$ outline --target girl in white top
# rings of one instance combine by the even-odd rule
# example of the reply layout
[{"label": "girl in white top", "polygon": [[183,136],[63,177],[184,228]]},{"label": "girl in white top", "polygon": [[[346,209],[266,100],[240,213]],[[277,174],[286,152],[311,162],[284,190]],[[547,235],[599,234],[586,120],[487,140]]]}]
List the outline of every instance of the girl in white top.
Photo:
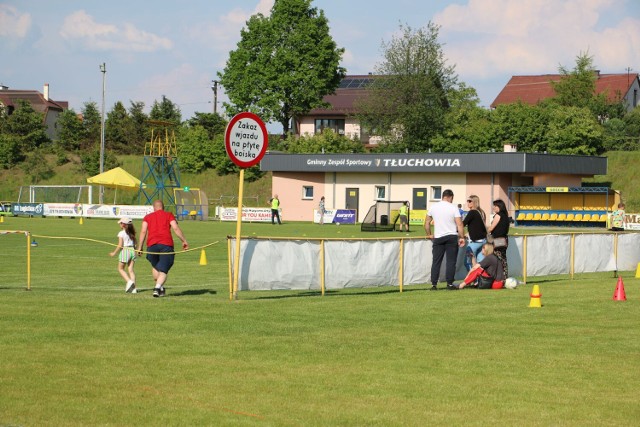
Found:
[{"label": "girl in white top", "polygon": [[[134,267],[135,259],[136,233],[131,218],[122,217],[118,222],[122,230],[118,234],[118,245],[114,251],[110,253],[110,256],[116,256],[120,250],[118,269],[118,271],[125,281],[126,281],[125,292],[129,293],[137,293],[135,285],[135,276]],[[124,269],[126,265],[127,270]]]}]

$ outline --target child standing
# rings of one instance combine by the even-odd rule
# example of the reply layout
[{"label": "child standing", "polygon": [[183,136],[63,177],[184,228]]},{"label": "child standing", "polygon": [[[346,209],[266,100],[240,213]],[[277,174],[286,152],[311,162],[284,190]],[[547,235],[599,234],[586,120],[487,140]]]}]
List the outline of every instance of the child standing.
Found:
[{"label": "child standing", "polygon": [[[135,285],[135,274],[134,269],[135,257],[136,233],[131,218],[123,217],[118,222],[122,230],[118,234],[118,245],[114,251],[110,253],[110,256],[116,256],[121,250],[119,258],[118,271],[125,281],[126,281],[125,292],[130,293],[137,293]],[[124,270],[126,265],[128,271]]]}]

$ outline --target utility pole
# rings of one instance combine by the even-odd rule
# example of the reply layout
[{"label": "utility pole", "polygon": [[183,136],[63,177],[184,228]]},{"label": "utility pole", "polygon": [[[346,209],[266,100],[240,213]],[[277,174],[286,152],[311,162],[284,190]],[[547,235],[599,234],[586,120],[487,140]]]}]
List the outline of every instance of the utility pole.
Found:
[{"label": "utility pole", "polygon": [[212,84],[213,83],[211,87],[213,92],[213,113],[216,114],[217,114],[217,93],[219,81],[215,80],[212,80]]},{"label": "utility pole", "polygon": [[[102,73],[102,100],[101,123],[101,130],[100,153],[100,173],[104,173],[104,162],[105,140],[105,100],[106,78],[106,62],[99,66]],[[104,203],[104,187],[100,185],[99,199],[99,203],[102,204]]]}]

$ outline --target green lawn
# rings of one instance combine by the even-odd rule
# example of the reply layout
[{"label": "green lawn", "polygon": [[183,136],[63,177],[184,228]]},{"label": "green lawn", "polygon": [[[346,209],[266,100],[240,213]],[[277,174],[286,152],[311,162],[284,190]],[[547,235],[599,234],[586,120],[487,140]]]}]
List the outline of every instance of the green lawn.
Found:
[{"label": "green lawn", "polygon": [[[323,298],[319,292],[240,292],[237,302],[229,299],[226,235],[235,235],[235,223],[187,221],[180,223],[194,251],[179,255],[168,280],[166,298],[153,299],[149,264],[143,258],[137,264],[139,295],[124,294],[124,284],[116,270],[116,260],[108,256],[119,230],[114,220],[35,219],[8,217],[0,230],[30,230],[39,245],[32,249],[32,291],[26,291],[26,240],[24,235],[0,235],[1,270],[0,305],[0,425],[149,425],[388,426],[517,425],[634,426],[640,416],[640,280],[631,272],[622,272],[628,301],[612,301],[617,280],[611,272],[575,276],[529,278],[529,283],[512,291],[428,291],[429,286],[409,286],[400,294],[396,288],[352,289],[328,292]],[[393,233],[360,233],[358,226],[322,226],[287,222],[282,226],[243,224],[242,235],[308,237],[392,237]],[[528,308],[532,284],[540,285],[543,308]],[[205,249],[207,265],[200,266],[201,246],[217,242]],[[50,237],[77,237],[83,240],[55,239]],[[414,236],[423,236],[422,230],[414,228]]]}]

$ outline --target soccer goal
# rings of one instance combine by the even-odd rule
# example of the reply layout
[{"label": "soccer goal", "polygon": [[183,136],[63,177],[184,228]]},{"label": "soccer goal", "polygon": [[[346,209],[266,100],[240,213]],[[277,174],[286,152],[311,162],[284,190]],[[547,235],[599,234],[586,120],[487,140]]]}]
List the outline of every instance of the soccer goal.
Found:
[{"label": "soccer goal", "polygon": [[368,211],[361,225],[361,231],[393,231],[399,219],[399,212],[400,208],[406,201],[377,201]]},{"label": "soccer goal", "polygon": [[194,219],[207,220],[209,205],[208,199],[204,191],[194,188],[186,187],[182,189],[174,189],[174,198],[176,206],[176,215],[178,220],[185,219]]},{"label": "soccer goal", "polygon": [[88,185],[33,185],[29,186],[21,186],[18,198],[18,203],[81,203],[92,204],[92,186]]}]

